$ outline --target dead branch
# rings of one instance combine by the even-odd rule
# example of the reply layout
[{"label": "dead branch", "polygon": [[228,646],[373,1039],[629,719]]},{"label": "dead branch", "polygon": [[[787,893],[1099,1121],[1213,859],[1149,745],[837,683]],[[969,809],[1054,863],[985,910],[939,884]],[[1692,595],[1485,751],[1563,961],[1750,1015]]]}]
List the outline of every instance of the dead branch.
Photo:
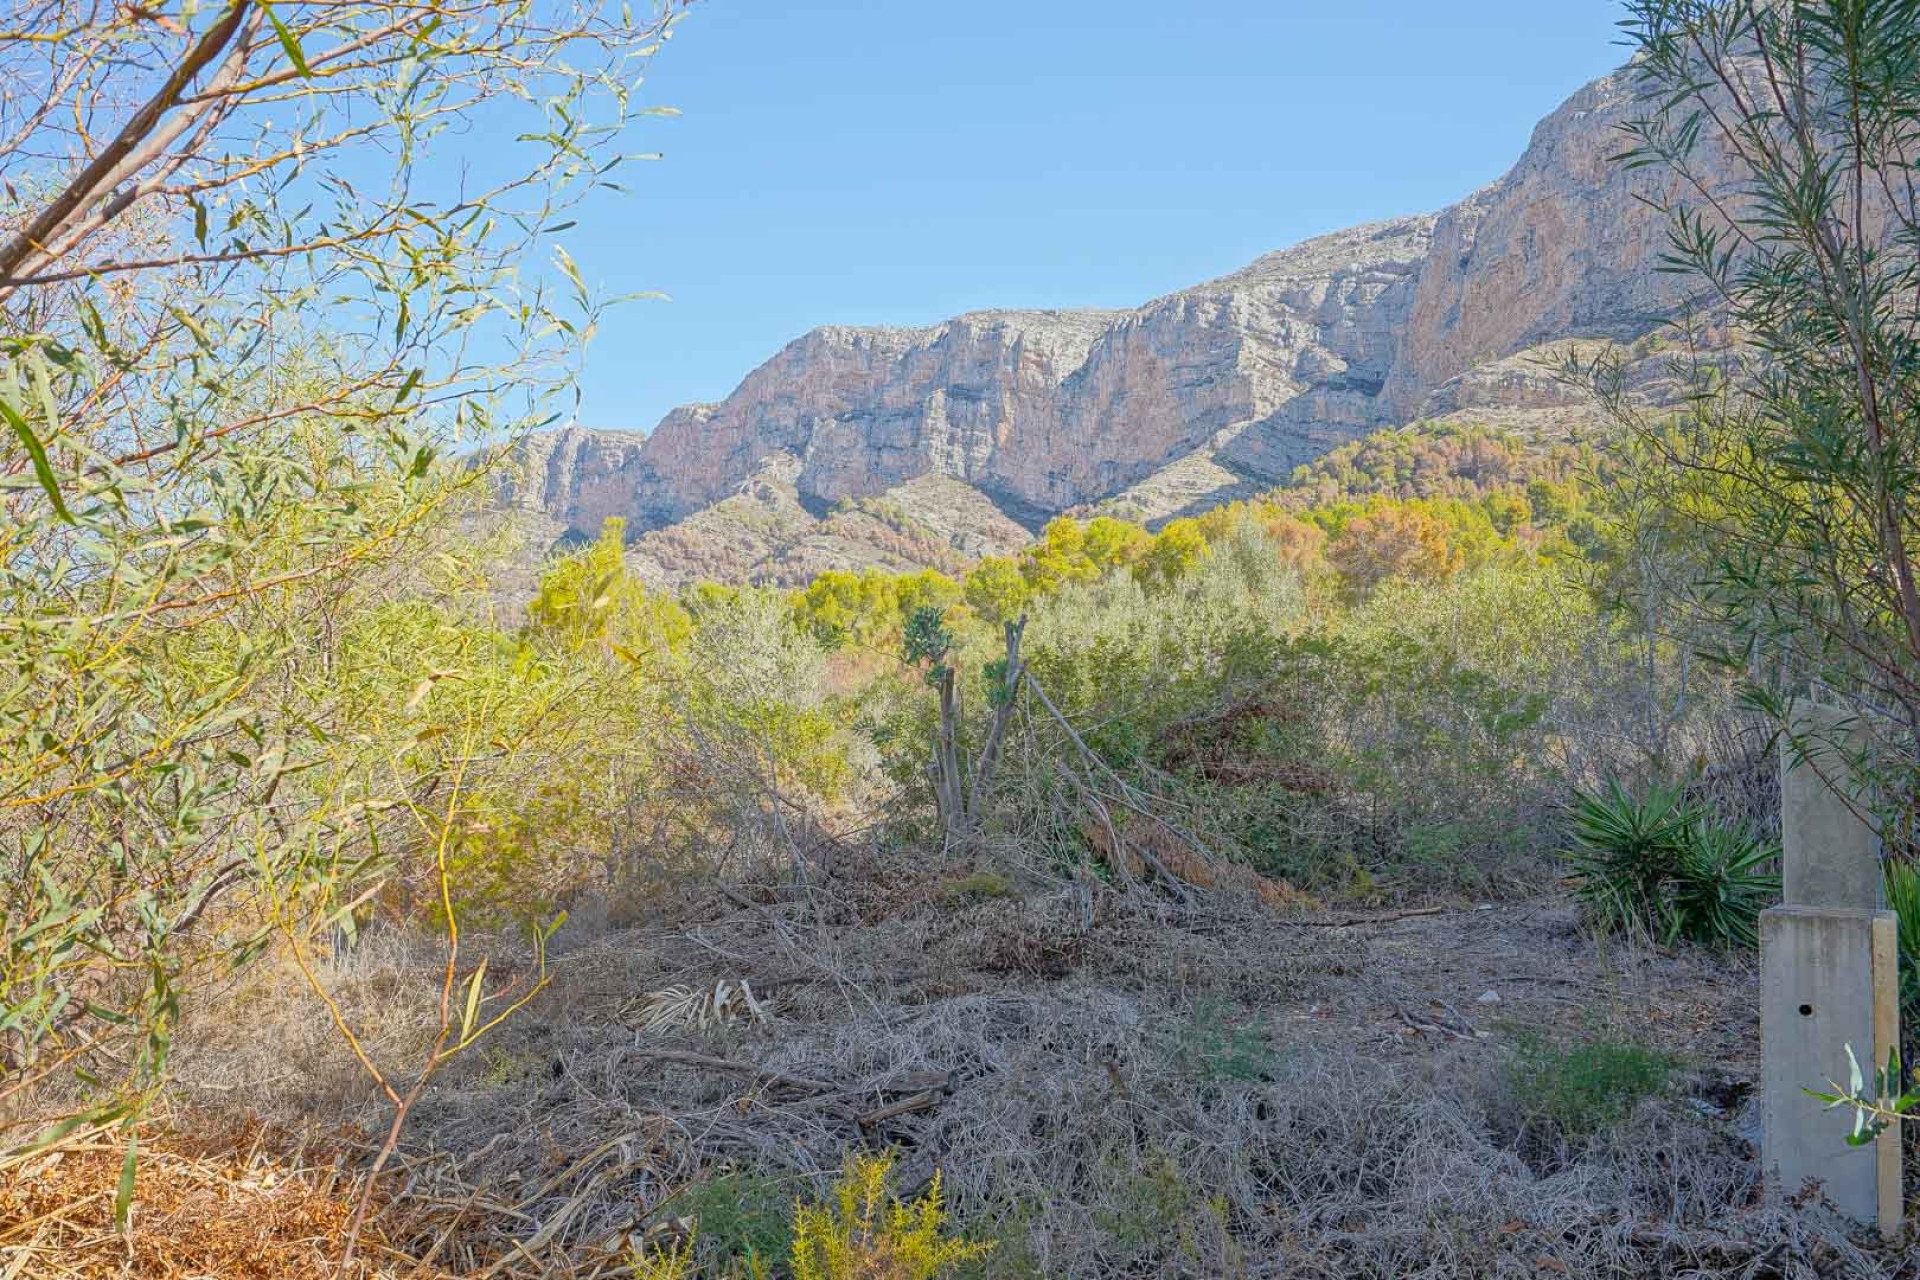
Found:
[{"label": "dead branch", "polygon": [[839,1086],[832,1083],[808,1079],[758,1065],[686,1051],[644,1046],[636,1046],[631,1052],[637,1056],[668,1063],[751,1077],[764,1083],[815,1093],[834,1092]]}]

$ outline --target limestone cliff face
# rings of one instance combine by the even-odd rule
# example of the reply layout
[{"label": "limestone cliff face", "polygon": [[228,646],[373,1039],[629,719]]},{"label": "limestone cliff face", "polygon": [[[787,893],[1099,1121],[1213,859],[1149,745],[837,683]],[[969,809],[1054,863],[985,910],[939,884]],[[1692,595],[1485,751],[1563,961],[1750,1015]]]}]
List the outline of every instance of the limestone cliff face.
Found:
[{"label": "limestone cliff face", "polygon": [[1529,349],[1567,337],[1631,339],[1652,329],[1677,306],[1672,279],[1649,270],[1665,236],[1663,220],[1634,197],[1656,179],[1610,162],[1633,97],[1624,75],[1592,83],[1539,125],[1526,152],[1509,175],[1436,216],[1411,217],[1331,234],[1267,256],[1241,271],[1127,311],[976,312],[924,329],[823,327],[800,337],[751,374],[723,402],[675,409],[649,435],[563,431],[530,446],[510,487],[515,502],[544,509],[577,534],[590,534],[608,514],[625,516],[635,534],[664,529],[773,485],[780,503],[820,517],[832,506],[908,493],[924,477],[960,482],[1029,524],[1051,513],[1112,500],[1148,518],[1202,506],[1283,478],[1297,465],[1354,436],[1431,412],[1459,412],[1468,387],[1475,407],[1522,412],[1544,392],[1524,375],[1469,376]]},{"label": "limestone cliff face", "polygon": [[1508,175],[1440,215],[1385,395],[1389,413],[1412,418],[1433,389],[1477,366],[1553,340],[1571,337],[1634,338],[1670,316],[1681,300],[1679,278],[1652,269],[1667,240],[1667,222],[1644,203],[1644,196],[1672,194],[1672,180],[1654,169],[1628,169],[1612,159],[1626,146],[1618,127],[1636,110],[1628,75],[1619,72],[1585,87],[1537,127],[1527,151]]},{"label": "limestone cliff face", "polygon": [[[1237,275],[1164,298],[1133,312],[982,312],[920,330],[824,328],[801,337],[752,374],[721,404],[675,411],[647,438],[635,507],[655,518],[677,519],[728,495],[771,453],[785,451],[802,460],[796,486],[803,501],[829,502],[877,495],[920,475],[963,480],[1018,507],[1049,513],[1110,494],[1220,434],[1243,428],[1309,388],[1370,403],[1388,373],[1393,331],[1409,311],[1415,274],[1425,252],[1430,219],[1409,220],[1332,235],[1271,256]],[[1360,426],[1375,417],[1363,404],[1347,416]]]},{"label": "limestone cliff face", "polygon": [[561,522],[571,532],[592,535],[608,517],[635,518],[634,503],[646,437],[638,432],[591,431],[569,428],[533,436],[522,442],[499,476],[498,489],[500,504],[526,511],[542,512]]}]

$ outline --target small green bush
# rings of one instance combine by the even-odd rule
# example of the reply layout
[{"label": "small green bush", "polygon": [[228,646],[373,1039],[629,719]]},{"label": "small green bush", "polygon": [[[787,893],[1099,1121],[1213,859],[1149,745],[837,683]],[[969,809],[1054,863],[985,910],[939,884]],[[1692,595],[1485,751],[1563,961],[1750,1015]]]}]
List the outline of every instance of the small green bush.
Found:
[{"label": "small green bush", "polygon": [[1163,1151],[1155,1150],[1139,1155],[1129,1152],[1127,1160],[1111,1159],[1102,1162],[1101,1180],[1104,1199],[1095,1219],[1101,1230],[1123,1251],[1129,1254],[1164,1247],[1178,1238],[1181,1226],[1197,1211],[1199,1196],[1173,1158]]},{"label": "small green bush", "polygon": [[951,899],[1002,899],[1017,896],[1017,891],[1004,875],[990,870],[982,870],[973,872],[946,886],[945,895]]},{"label": "small green bush", "polygon": [[679,1196],[671,1212],[696,1222],[701,1254],[715,1276],[754,1275],[789,1255],[793,1238],[791,1195],[773,1177],[749,1173],[731,1173],[692,1186]]},{"label": "small green bush", "polygon": [[1581,881],[1577,894],[1596,926],[1611,932],[1642,932],[1665,945],[1685,940],[1716,946],[1755,946],[1759,912],[1779,895],[1778,847],[1744,826],[1714,822],[1676,788],[1656,786],[1636,798],[1611,779],[1600,792],[1577,792],[1570,811],[1574,842],[1568,856]]},{"label": "small green bush", "polygon": [[1251,1082],[1263,1078],[1273,1065],[1274,1054],[1261,1027],[1234,1020],[1230,1004],[1216,998],[1198,1000],[1187,1020],[1177,1026],[1174,1047],[1174,1059],[1196,1079],[1209,1084],[1224,1081]]},{"label": "small green bush", "polygon": [[826,1202],[797,1205],[793,1214],[792,1280],[935,1280],[990,1252],[992,1245],[949,1236],[938,1172],[925,1194],[907,1203],[893,1197],[887,1184],[895,1162],[893,1155],[852,1154]]},{"label": "small green bush", "polygon": [[1517,1102],[1523,1134],[1575,1145],[1628,1117],[1640,1101],[1664,1090],[1675,1066],[1671,1058],[1635,1044],[1601,1038],[1563,1046],[1535,1033],[1519,1037],[1507,1069],[1507,1087]]}]

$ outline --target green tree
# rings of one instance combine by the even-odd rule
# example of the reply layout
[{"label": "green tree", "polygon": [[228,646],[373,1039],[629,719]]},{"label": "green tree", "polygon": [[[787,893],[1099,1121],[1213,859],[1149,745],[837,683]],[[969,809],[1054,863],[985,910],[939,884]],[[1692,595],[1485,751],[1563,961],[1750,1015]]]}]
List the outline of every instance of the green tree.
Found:
[{"label": "green tree", "polygon": [[1160,530],[1136,565],[1135,575],[1145,587],[1167,587],[1178,581],[1207,557],[1209,548],[1198,522],[1192,519],[1178,519],[1170,522]]},{"label": "green tree", "polygon": [[[1632,0],[1627,7],[1646,113],[1631,123],[1628,163],[1668,173],[1669,250],[1663,265],[1697,291],[1701,307],[1681,349],[1698,353],[1702,334],[1733,343],[1730,356],[1696,362],[1687,411],[1676,419],[1634,404],[1618,361],[1594,365],[1595,382],[1639,457],[1660,464],[1634,476],[1642,519],[1630,546],[1640,563],[1670,569],[1665,604],[1714,641],[1708,651],[1744,680],[1753,699],[1791,729],[1790,700],[1814,684],[1833,691],[1877,741],[1862,753],[1794,735],[1788,747],[1872,787],[1890,848],[1908,847],[1920,771],[1920,581],[1916,580],[1920,454],[1920,211],[1912,161],[1920,140],[1920,2],[1897,0]],[[1851,1140],[1862,1141],[1916,1105],[1899,1074],[1856,1065],[1846,1096],[1858,1119]]]},{"label": "green tree", "polygon": [[1058,589],[1066,583],[1088,581],[1098,576],[1098,570],[1086,553],[1086,531],[1076,519],[1061,515],[1048,522],[1039,541],[1027,550],[1023,558],[1022,569],[1032,590],[1037,593],[1047,593]]},{"label": "green tree", "polygon": [[616,517],[605,521],[599,538],[590,546],[554,561],[542,576],[535,598],[528,607],[529,632],[536,638],[551,638],[575,649],[596,645],[636,665],[661,659],[687,639],[693,626],[687,612],[672,599],[653,597],[625,562],[625,521]]},{"label": "green tree", "polygon": [[1147,531],[1138,525],[1102,515],[1089,522],[1084,532],[1083,547],[1085,556],[1100,574],[1130,567],[1146,553],[1152,540]]},{"label": "green tree", "polygon": [[1007,557],[989,556],[979,561],[966,576],[963,586],[964,599],[972,610],[987,621],[998,624],[1018,617],[1033,593],[1017,561]]},{"label": "green tree", "polygon": [[932,608],[944,611],[963,600],[961,585],[945,575],[933,570],[923,570],[915,573],[901,575],[894,581],[895,614],[901,625],[922,609]]}]

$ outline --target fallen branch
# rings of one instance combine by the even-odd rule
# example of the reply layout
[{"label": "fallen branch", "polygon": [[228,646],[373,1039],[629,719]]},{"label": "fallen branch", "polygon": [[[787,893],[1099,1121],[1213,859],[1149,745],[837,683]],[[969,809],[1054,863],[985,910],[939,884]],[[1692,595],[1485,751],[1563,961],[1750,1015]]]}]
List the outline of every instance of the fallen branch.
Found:
[{"label": "fallen branch", "polygon": [[750,1076],[765,1083],[817,1093],[834,1092],[839,1086],[832,1083],[813,1080],[757,1065],[680,1050],[636,1046],[632,1052],[639,1056],[663,1062],[738,1075]]},{"label": "fallen branch", "polygon": [[1478,1038],[1479,1032],[1460,1015],[1442,1002],[1434,1002],[1449,1010],[1465,1030],[1433,1018],[1417,1017],[1402,1004],[1395,1000],[1393,1007],[1403,1023],[1417,1033],[1433,1032],[1447,1038],[1459,1040],[1473,1040]]},{"label": "fallen branch", "polygon": [[906,1114],[931,1109],[944,1094],[938,1090],[928,1090],[858,1117],[856,1122],[863,1129],[868,1129],[885,1121]]},{"label": "fallen branch", "polygon": [[[1159,824],[1177,837],[1186,841],[1205,856],[1205,851],[1191,836],[1157,815],[1133,803],[1130,798],[1134,789],[1088,746],[1078,732],[1053,702],[1029,670],[1024,673],[1027,686],[1068,736],[1089,766],[1105,774],[1120,788],[1120,800],[1125,807]],[[1152,851],[1136,844],[1127,846],[1170,887],[1183,902],[1191,901],[1191,891],[1184,881],[1177,877]],[[1088,784],[1082,784],[1083,789],[1095,803],[1118,851],[1120,838],[1096,790]]]},{"label": "fallen branch", "polygon": [[1361,916],[1352,916],[1329,919],[1289,919],[1281,922],[1290,926],[1339,928],[1385,924],[1412,918],[1436,916],[1449,913],[1452,909],[1441,906],[1434,906]]}]

